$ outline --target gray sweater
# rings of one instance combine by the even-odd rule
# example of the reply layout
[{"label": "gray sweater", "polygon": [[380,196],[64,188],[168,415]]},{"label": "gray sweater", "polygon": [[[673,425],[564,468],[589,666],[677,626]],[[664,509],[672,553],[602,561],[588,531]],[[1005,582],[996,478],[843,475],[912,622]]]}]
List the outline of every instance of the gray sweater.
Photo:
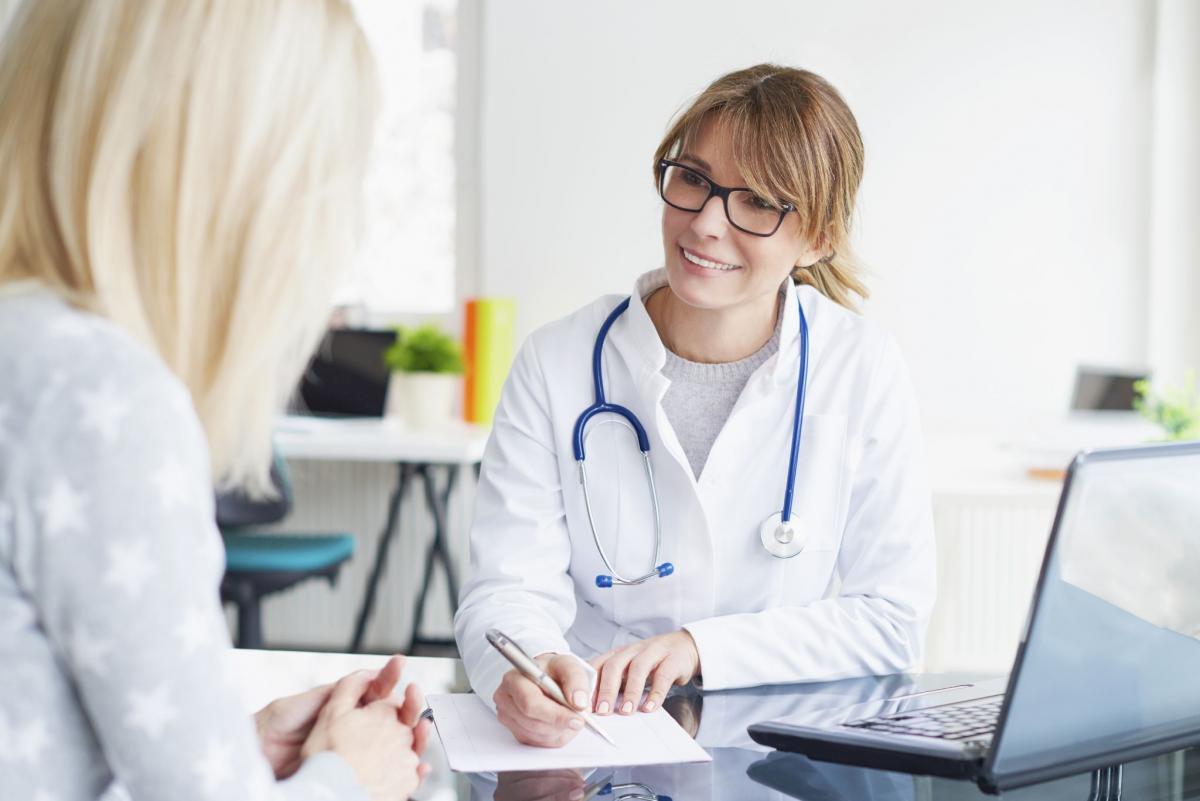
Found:
[{"label": "gray sweater", "polygon": [[215,523],[206,443],[188,394],[157,357],[109,322],[73,309],[37,284],[0,285],[0,801],[95,801],[116,778],[134,800],[366,798],[344,759],[328,753],[308,761],[294,777],[277,785],[261,752],[254,728],[224,667],[229,641],[217,593],[225,556]]},{"label": "gray sweater", "polygon": [[783,314],[778,313],[774,334],[758,351],[738,361],[726,363],[699,363],[686,360],[667,349],[662,373],[671,383],[662,400],[663,409],[698,480],[713,445],[753,373],[778,351],[781,325]]}]

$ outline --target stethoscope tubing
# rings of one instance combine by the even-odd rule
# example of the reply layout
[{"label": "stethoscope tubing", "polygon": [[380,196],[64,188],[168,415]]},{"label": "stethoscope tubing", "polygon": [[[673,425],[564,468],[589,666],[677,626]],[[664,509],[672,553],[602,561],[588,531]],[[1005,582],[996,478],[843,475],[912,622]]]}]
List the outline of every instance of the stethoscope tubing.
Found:
[{"label": "stethoscope tubing", "polygon": [[797,392],[797,399],[794,411],[793,428],[788,473],[780,522],[785,523],[790,521],[794,498],[794,490],[806,394],[806,388],[808,373],[809,335],[806,317],[801,306],[799,310],[799,318],[801,333],[799,378]]},{"label": "stethoscope tubing", "polygon": [[[601,326],[594,343],[592,365],[595,402],[584,410],[577,419],[572,434],[573,452],[578,465],[586,512],[594,543],[609,574],[596,577],[596,584],[601,587],[638,585],[656,577],[664,577],[674,572],[674,565],[660,562],[662,541],[660,506],[649,455],[650,445],[647,433],[635,414],[624,406],[608,403],[605,396],[602,372],[602,352],[609,330],[630,304],[631,296],[618,303]],[[584,434],[587,424],[594,417],[605,412],[622,418],[635,432],[642,455],[655,517],[655,547],[652,571],[636,578],[626,578],[617,573],[600,540],[596,527],[587,484]],[[809,349],[809,329],[803,309],[798,303],[801,334],[800,369],[794,413],[790,456],[781,522],[790,522],[794,499],[794,488],[806,395]]]}]

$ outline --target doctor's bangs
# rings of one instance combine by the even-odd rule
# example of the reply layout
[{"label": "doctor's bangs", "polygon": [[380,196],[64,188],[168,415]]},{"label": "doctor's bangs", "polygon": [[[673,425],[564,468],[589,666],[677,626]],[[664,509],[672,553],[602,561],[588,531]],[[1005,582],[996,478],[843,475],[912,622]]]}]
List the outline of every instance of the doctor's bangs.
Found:
[{"label": "doctor's bangs", "polygon": [[797,210],[805,238],[823,248],[829,254],[814,265],[798,266],[793,273],[795,282],[809,284],[842,305],[854,308],[855,296],[866,299],[868,291],[858,276],[859,269],[849,247],[855,199],[863,175],[864,151],[861,135],[851,110],[834,87],[813,72],[764,63],[722,76],[705,89],[674,121],[654,154],[654,178],[657,183],[660,159],[674,159],[690,149],[708,123],[719,126],[729,135],[735,164],[749,189],[774,204],[791,203]]}]

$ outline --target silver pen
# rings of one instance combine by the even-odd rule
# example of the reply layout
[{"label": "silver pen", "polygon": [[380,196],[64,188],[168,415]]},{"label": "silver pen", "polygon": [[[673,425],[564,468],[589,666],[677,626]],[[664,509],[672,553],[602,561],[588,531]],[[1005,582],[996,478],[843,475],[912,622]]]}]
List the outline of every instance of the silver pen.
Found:
[{"label": "silver pen", "polygon": [[611,745],[616,745],[611,737],[599,727],[589,713],[578,710],[569,703],[560,687],[518,644],[497,629],[493,628],[488,630],[485,636],[489,643],[494,647],[523,675],[535,683],[548,697],[577,714],[590,729]]}]

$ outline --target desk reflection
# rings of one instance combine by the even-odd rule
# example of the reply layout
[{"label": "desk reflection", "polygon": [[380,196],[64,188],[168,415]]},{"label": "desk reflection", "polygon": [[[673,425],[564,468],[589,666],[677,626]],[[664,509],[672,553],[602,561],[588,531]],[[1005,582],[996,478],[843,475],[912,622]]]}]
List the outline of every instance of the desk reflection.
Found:
[{"label": "desk reflection", "polygon": [[[970,782],[894,773],[816,761],[800,755],[776,752],[754,743],[745,731],[750,724],[764,720],[802,717],[806,720],[844,714],[846,707],[859,705],[863,714],[881,713],[898,705],[898,697],[981,678],[961,675],[901,675],[805,685],[793,685],[703,694],[688,687],[669,696],[663,708],[712,755],[712,763],[468,775],[472,801],[568,801],[574,792],[594,801],[654,801],[666,798],[676,801],[725,801],[802,799],[806,801],[984,801],[989,798]],[[1003,798],[1021,801],[1114,801],[1120,797],[1142,801],[1200,801],[1200,749],[1180,751],[1124,765],[1120,795],[1096,798],[1090,772],[1005,793]]]},{"label": "desk reflection", "polygon": [[[807,719],[858,704],[885,704],[889,698],[920,690],[913,676],[901,675],[805,685],[790,685],[723,692],[701,693],[689,688],[671,695],[663,707],[714,759],[709,763],[470,775],[471,799],[484,801],[566,801],[574,795],[604,801],[654,801],[658,799],[730,799],[794,797],[771,783],[777,770],[770,750],[753,742],[746,731],[750,723],[802,715]],[[914,795],[912,777],[817,763],[798,758],[783,765],[785,785],[807,788],[805,798],[815,801],[912,801]],[[759,763],[771,763],[762,768],[754,768]]]}]

